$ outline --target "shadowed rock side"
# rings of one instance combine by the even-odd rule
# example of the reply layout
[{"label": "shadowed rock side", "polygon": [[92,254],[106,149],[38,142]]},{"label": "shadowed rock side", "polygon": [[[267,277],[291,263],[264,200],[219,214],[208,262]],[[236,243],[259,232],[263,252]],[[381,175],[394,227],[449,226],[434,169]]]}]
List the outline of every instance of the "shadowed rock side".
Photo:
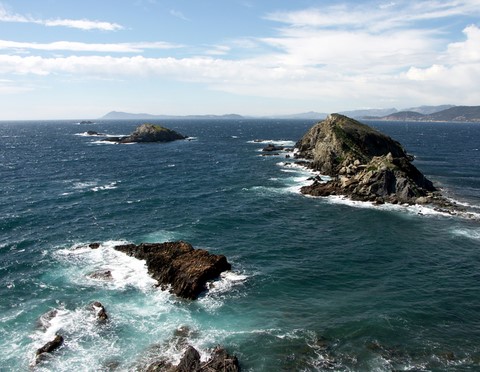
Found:
[{"label": "shadowed rock side", "polygon": [[432,203],[445,207],[449,205],[448,201],[444,199],[429,180],[411,163],[413,157],[408,155],[402,146],[398,142],[368,126],[345,116],[337,114],[331,114],[323,121],[313,126],[296,145],[299,151],[297,157],[311,160],[310,167],[315,170],[332,177],[331,181],[324,183],[316,181],[312,184],[301,189],[302,193],[315,196],[344,195],[348,196],[354,200],[397,203],[419,204]]},{"label": "shadowed rock side", "polygon": [[167,128],[158,125],[148,124],[142,124],[132,133],[128,136],[122,137],[112,137],[104,139],[104,141],[115,142],[124,144],[129,143],[135,143],[158,142],[168,142],[188,138],[177,132]]},{"label": "shadowed rock side", "polygon": [[207,281],[218,278],[221,273],[231,269],[231,265],[227,261],[225,256],[211,254],[205,250],[199,249],[195,249],[188,243],[181,241],[176,242],[156,243],[144,243],[137,245],[131,244],[115,246],[115,249],[137,258],[145,260],[150,274],[164,287],[171,284],[171,292],[180,297],[188,299],[197,299],[201,292],[205,291]]}]

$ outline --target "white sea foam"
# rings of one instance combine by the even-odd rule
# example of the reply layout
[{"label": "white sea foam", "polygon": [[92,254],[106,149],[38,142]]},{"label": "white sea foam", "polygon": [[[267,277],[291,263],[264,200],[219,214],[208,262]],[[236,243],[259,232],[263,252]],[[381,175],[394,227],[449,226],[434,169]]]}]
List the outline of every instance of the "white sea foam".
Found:
[{"label": "white sea foam", "polygon": [[198,299],[198,303],[202,306],[208,311],[214,311],[219,308],[223,305],[223,300],[226,293],[230,293],[233,288],[244,284],[244,283],[249,277],[243,273],[236,272],[232,271],[227,271],[220,274],[220,277],[216,280],[210,281],[207,285],[208,290]]},{"label": "white sea foam", "polygon": [[456,229],[452,231],[454,235],[462,237],[464,237],[475,240],[480,240],[480,229],[469,229],[463,228],[465,229]]},{"label": "white sea foam", "polygon": [[290,140],[275,140],[271,139],[269,140],[265,140],[261,139],[263,140],[253,140],[247,141],[247,143],[260,144],[272,144],[276,146],[292,147],[295,146],[295,142]]},{"label": "white sea foam", "polygon": [[97,141],[93,141],[89,142],[92,144],[103,145],[118,145],[118,143],[117,142],[109,141],[99,140],[95,140]]},{"label": "white sea foam", "polygon": [[98,182],[94,181],[88,181],[86,182],[75,182],[73,185],[73,189],[78,190],[82,190],[91,188],[96,186]]},{"label": "white sea foam", "polygon": [[452,217],[449,213],[434,209],[434,207],[426,205],[392,204],[388,203],[377,205],[372,202],[364,201],[356,201],[344,196],[333,195],[325,198],[329,203],[336,204],[342,204],[358,208],[364,208],[382,210],[393,211],[397,211],[408,212],[409,214],[429,216],[437,216]]},{"label": "white sea foam", "polygon": [[99,191],[115,189],[117,188],[117,182],[115,181],[104,185],[92,187],[91,190],[95,192]]},{"label": "white sea foam", "polygon": [[90,134],[87,132],[83,132],[81,133],[75,133],[75,136],[88,137],[106,137],[106,135],[104,134]]},{"label": "white sea foam", "polygon": [[102,335],[109,325],[99,325],[96,319],[96,314],[90,307],[88,303],[71,310],[61,305],[56,309],[57,313],[50,321],[50,325],[45,331],[38,330],[30,336],[32,343],[29,353],[32,367],[35,363],[35,350],[36,350],[54,339],[57,334],[64,336],[64,344],[55,354],[63,354],[56,357],[48,358],[48,362],[42,362],[35,367],[35,370],[42,371],[56,370],[60,371],[79,370],[94,370],[98,368],[100,358],[104,358],[121,352],[116,341]]},{"label": "white sea foam", "polygon": [[[99,185],[98,181],[88,181],[84,182],[74,182],[72,187],[74,190],[81,191],[91,191],[95,192],[104,190],[108,190],[115,189],[118,187],[117,185],[119,181],[115,181],[111,182],[101,185]],[[70,192],[65,192],[60,195],[64,196],[69,195],[72,193]]]},{"label": "white sea foam", "polygon": [[[56,256],[63,260],[73,265],[72,270],[76,272],[68,276],[77,281],[77,283],[83,285],[100,286],[107,289],[114,290],[122,290],[132,286],[142,291],[150,291],[157,282],[149,274],[144,260],[138,260],[112,248],[116,245],[127,243],[123,241],[108,241],[101,244],[99,248],[95,249],[91,249],[86,245],[78,245],[71,248],[57,250]],[[91,278],[89,275],[95,272],[104,270],[110,271],[112,280],[104,280]]]}]

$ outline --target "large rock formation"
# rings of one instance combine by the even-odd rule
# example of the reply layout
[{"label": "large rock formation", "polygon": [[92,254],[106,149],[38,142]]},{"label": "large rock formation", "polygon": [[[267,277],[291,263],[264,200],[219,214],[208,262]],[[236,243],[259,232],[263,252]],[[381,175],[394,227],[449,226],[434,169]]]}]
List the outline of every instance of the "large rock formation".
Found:
[{"label": "large rock formation", "polygon": [[180,297],[191,299],[196,299],[206,288],[206,283],[210,280],[216,279],[224,271],[230,270],[231,266],[227,261],[225,256],[211,254],[205,250],[199,249],[195,249],[188,243],[181,241],[176,242],[156,243],[144,243],[137,245],[131,244],[115,246],[114,248],[136,258],[145,260],[150,274],[163,286],[171,285],[171,292]]},{"label": "large rock formation", "polygon": [[302,188],[300,192],[314,196],[343,195],[348,196],[355,200],[398,203],[435,203],[445,205],[446,201],[439,194],[433,185],[416,167],[411,164],[413,157],[408,155],[402,146],[391,138],[368,126],[345,116],[337,114],[331,114],[323,121],[313,126],[296,145],[298,149],[297,157],[311,160],[310,167],[315,170],[332,177],[331,181],[325,183],[316,181],[311,185]]},{"label": "large rock formation", "polygon": [[105,141],[116,142],[124,144],[129,143],[161,142],[168,142],[188,138],[177,132],[159,125],[147,124],[142,124],[132,133],[128,136],[122,137],[110,137],[105,139]]}]

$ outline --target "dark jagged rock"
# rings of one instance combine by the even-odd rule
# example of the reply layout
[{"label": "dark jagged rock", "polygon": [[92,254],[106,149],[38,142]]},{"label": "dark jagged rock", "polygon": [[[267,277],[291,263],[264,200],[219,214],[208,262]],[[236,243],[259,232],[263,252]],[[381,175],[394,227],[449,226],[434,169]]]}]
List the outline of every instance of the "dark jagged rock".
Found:
[{"label": "dark jagged rock", "polygon": [[36,356],[35,363],[38,363],[45,359],[45,354],[49,354],[56,350],[62,346],[64,342],[64,338],[60,335],[57,334],[55,338],[51,341],[48,342],[43,346],[36,351]]},{"label": "dark jagged rock", "polygon": [[240,368],[238,360],[236,356],[232,356],[227,353],[225,349],[219,347],[215,348],[211,357],[207,362],[201,362],[201,361],[199,352],[192,346],[188,346],[180,362],[177,366],[173,366],[169,363],[165,361],[157,361],[151,364],[146,370],[148,372],[239,372]]},{"label": "dark jagged rock", "polygon": [[104,323],[108,320],[108,316],[105,308],[100,302],[96,301],[91,304],[90,305],[90,309],[94,311],[96,316],[96,318],[100,323]]},{"label": "dark jagged rock", "polygon": [[160,360],[150,364],[145,370],[145,372],[174,372],[176,371],[176,367],[171,364],[170,362],[164,360]]},{"label": "dark jagged rock", "polygon": [[236,372],[240,371],[240,366],[238,360],[236,356],[232,356],[227,353],[225,349],[218,347],[214,350],[212,357],[206,362],[201,364],[199,372],[208,372],[212,371],[225,372]]},{"label": "dark jagged rock", "polygon": [[269,144],[261,150],[264,152],[270,152],[283,151],[284,149],[284,147],[282,146],[277,146],[273,144]]},{"label": "dark jagged rock", "polygon": [[148,124],[143,124],[135,129],[135,131],[128,136],[122,137],[114,137],[106,138],[105,141],[116,142],[124,144],[129,143],[139,143],[162,142],[167,142],[188,138],[177,132],[167,128],[158,125]]},{"label": "dark jagged rock", "polygon": [[198,371],[200,366],[200,355],[198,351],[193,347],[189,345],[183,356],[178,366],[176,367],[175,371],[178,372],[187,372]]},{"label": "dark jagged rock", "polygon": [[370,201],[380,204],[385,202],[398,203],[432,203],[444,205],[446,201],[437,191],[431,182],[411,163],[413,159],[398,142],[368,126],[342,115],[332,114],[323,121],[313,126],[297,144],[299,151],[297,156],[311,160],[308,166],[313,169],[332,177],[331,181],[325,183],[315,180],[312,184],[301,189],[302,193],[316,196],[345,195],[355,200]]},{"label": "dark jagged rock", "polygon": [[225,256],[211,254],[205,250],[199,249],[195,249],[188,243],[181,241],[176,242],[156,243],[144,243],[137,245],[131,244],[115,246],[115,249],[137,258],[145,260],[148,270],[152,277],[158,281],[160,285],[165,287],[171,284],[171,292],[180,297],[188,299],[196,299],[206,288],[207,281],[218,278],[221,273],[231,269],[231,265],[228,262]]},{"label": "dark jagged rock", "polygon": [[98,249],[100,247],[100,243],[96,243],[98,242],[89,244],[89,248],[94,249]]}]

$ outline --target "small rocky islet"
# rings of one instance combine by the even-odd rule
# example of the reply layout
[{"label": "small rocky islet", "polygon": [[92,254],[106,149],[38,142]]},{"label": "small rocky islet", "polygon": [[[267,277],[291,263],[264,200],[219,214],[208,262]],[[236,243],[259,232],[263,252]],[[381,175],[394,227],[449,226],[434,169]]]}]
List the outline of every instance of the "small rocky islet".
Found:
[{"label": "small rocky islet", "polygon": [[134,132],[127,136],[119,137],[109,137],[104,139],[104,141],[113,142],[122,144],[135,143],[144,143],[165,142],[169,142],[177,140],[181,140],[189,138],[171,129],[158,125],[146,123],[137,127]]}]

